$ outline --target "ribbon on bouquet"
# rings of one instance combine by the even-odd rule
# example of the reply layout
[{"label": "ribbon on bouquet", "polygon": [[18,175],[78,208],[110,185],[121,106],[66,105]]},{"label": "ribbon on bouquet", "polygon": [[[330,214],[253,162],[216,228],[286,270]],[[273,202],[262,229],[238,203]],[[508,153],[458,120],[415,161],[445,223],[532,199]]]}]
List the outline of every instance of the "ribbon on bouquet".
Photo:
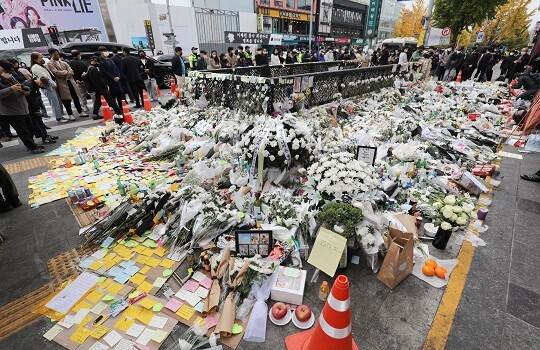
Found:
[{"label": "ribbon on bouquet", "polygon": [[279,147],[281,151],[283,151],[287,161],[288,166],[291,162],[292,158],[291,153],[288,146],[286,141],[284,128],[282,123],[279,123],[276,127],[276,134]]},{"label": "ribbon on bouquet", "polygon": [[264,155],[263,153],[265,145],[265,142],[271,130],[267,127],[265,127],[262,132],[258,134],[255,140],[255,146],[252,159],[251,166],[249,172],[249,180],[250,184],[253,184],[255,171],[258,157],[259,159],[259,172],[262,178],[262,173],[263,167],[262,165],[264,161]]}]

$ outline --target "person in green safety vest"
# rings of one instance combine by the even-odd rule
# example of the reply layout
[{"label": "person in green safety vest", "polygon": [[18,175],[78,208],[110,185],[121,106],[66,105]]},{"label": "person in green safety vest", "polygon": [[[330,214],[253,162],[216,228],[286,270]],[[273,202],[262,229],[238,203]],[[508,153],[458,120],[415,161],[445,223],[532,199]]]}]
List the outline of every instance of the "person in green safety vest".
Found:
[{"label": "person in green safety vest", "polygon": [[246,66],[253,66],[253,55],[251,51],[249,46],[246,46],[245,49],[244,53],[245,61]]},{"label": "person in green safety vest", "polygon": [[304,62],[303,58],[304,60],[304,55],[305,53],[303,48],[298,54],[297,59],[297,63],[302,63]]},{"label": "person in green safety vest", "polygon": [[194,47],[191,48],[191,53],[188,57],[189,68],[192,70],[196,70],[197,68],[198,55],[197,52],[198,48]]}]

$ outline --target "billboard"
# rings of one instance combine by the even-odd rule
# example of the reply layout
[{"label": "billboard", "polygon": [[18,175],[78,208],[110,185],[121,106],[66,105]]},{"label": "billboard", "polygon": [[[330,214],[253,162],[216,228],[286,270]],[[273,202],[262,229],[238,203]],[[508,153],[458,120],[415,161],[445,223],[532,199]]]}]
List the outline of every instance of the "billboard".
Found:
[{"label": "billboard", "polygon": [[95,29],[101,31],[101,40],[107,40],[107,37],[99,5],[99,0],[64,0],[60,1],[54,0],[0,0],[0,29],[12,29],[37,28],[56,25],[59,31],[70,30]]},{"label": "billboard", "polygon": [[131,37],[131,42],[133,47],[138,50],[151,50],[151,48],[148,42],[148,38],[146,36],[144,37]]}]

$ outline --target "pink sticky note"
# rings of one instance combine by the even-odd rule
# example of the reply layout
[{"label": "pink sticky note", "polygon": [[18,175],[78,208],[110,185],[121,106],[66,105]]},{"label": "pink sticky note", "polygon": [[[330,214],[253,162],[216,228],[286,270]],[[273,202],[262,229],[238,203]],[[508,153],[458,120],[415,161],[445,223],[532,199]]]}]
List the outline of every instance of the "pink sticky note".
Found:
[{"label": "pink sticky note", "polygon": [[218,319],[216,315],[217,314],[209,314],[204,320],[205,323],[207,327],[207,329],[209,329],[214,326],[217,325]]},{"label": "pink sticky note", "polygon": [[208,277],[205,277],[204,279],[199,282],[199,284],[207,289],[209,289],[211,287],[212,283],[212,279]]},{"label": "pink sticky note", "polygon": [[176,299],[172,298],[171,298],[164,307],[174,312],[175,312],[184,304],[180,301]]},{"label": "pink sticky note", "polygon": [[199,283],[197,281],[193,280],[188,280],[181,289],[191,292],[195,292],[198,288],[199,287]]},{"label": "pink sticky note", "polygon": [[139,350],[151,350],[151,348],[147,346],[137,343],[136,342],[135,347]]}]

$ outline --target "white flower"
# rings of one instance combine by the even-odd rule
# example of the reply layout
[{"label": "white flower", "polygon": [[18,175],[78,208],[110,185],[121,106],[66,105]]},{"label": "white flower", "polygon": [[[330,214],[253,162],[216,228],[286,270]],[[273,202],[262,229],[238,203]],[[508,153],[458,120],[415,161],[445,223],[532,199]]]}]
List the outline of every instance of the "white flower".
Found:
[{"label": "white flower", "polygon": [[453,212],[456,213],[461,213],[463,211],[462,207],[458,206],[454,206],[453,208]]},{"label": "white flower", "polygon": [[445,221],[446,222],[442,222],[440,226],[441,229],[446,230],[446,231],[451,229],[452,228],[451,224]]},{"label": "white flower", "polygon": [[439,202],[435,202],[435,204],[434,202],[432,206],[433,208],[433,209],[437,210],[441,209],[443,205],[441,205],[443,204]]},{"label": "white flower", "polygon": [[456,199],[455,196],[451,195],[449,195],[444,198],[444,202],[448,204],[453,205],[456,203]]},{"label": "white flower", "polygon": [[471,214],[470,215],[471,219],[475,220],[479,217],[477,217],[477,213],[473,211],[469,213]]},{"label": "white flower", "polygon": [[458,218],[457,214],[453,214],[451,218],[449,219],[454,222],[458,219]]},{"label": "white flower", "polygon": [[465,225],[467,222],[467,220],[462,217],[460,217],[456,220],[456,224],[461,225]]},{"label": "white flower", "polygon": [[447,219],[450,219],[454,214],[451,210],[445,210],[442,212],[443,216]]},{"label": "white flower", "polygon": [[463,205],[463,210],[467,213],[469,213],[473,211],[475,207],[474,205],[470,203],[467,203]]},{"label": "white flower", "polygon": [[270,161],[274,161],[275,160],[275,156],[274,155],[270,155],[269,158]]},{"label": "white flower", "polygon": [[344,232],[344,229],[341,227],[337,225],[334,225],[333,229],[336,233],[340,234]]}]

